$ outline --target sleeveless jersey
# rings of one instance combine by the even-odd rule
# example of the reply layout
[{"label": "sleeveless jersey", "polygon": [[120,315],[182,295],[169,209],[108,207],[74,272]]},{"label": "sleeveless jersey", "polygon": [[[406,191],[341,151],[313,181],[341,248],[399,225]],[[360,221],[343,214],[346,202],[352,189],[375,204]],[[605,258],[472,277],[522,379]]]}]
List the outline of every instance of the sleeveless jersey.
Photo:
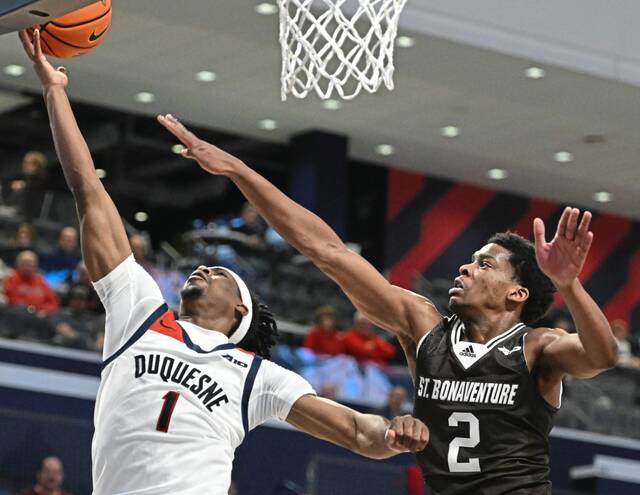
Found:
[{"label": "sleeveless jersey", "polygon": [[95,432],[92,446],[94,495],[112,495],[119,494],[226,495],[229,487],[234,453],[249,430],[269,419],[286,419],[292,405],[302,395],[314,393],[310,385],[299,376],[270,362],[238,348],[222,333],[203,329],[188,322],[177,321],[162,300],[159,290],[149,275],[131,257],[95,285],[107,311],[106,340],[110,338],[95,407]]},{"label": "sleeveless jersey", "polygon": [[526,495],[551,494],[548,439],[555,410],[540,394],[526,364],[524,350],[526,333],[530,330],[523,324],[518,324],[484,344],[464,341],[464,325],[455,315],[445,319],[421,340],[417,349],[414,416],[423,421],[431,430],[428,447],[417,455],[427,485],[438,495],[486,495],[517,494]]}]

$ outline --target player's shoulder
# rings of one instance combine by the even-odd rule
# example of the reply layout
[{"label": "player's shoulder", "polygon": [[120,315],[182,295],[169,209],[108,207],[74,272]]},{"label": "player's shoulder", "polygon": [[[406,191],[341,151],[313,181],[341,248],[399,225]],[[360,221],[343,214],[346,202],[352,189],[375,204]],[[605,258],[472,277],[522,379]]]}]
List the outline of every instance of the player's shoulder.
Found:
[{"label": "player's shoulder", "polygon": [[527,353],[529,356],[537,359],[542,356],[548,346],[560,339],[569,335],[567,331],[559,328],[539,327],[529,329],[526,333],[526,343]]},{"label": "player's shoulder", "polygon": [[565,336],[569,335],[566,330],[558,328],[542,327],[535,327],[528,330],[526,335],[527,337],[527,344],[538,345],[542,347],[545,347],[551,343]]},{"label": "player's shoulder", "polygon": [[260,367],[258,372],[258,376],[264,387],[269,389],[274,387],[279,388],[286,384],[296,383],[304,379],[295,372],[285,368],[270,360],[262,358]]}]

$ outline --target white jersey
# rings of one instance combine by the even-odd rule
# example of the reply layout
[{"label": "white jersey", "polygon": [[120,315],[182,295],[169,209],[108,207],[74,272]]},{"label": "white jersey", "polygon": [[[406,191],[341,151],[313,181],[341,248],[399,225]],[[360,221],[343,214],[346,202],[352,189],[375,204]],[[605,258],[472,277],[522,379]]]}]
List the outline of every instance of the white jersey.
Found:
[{"label": "white jersey", "polygon": [[104,366],[94,414],[95,430],[92,447],[94,495],[144,494],[199,495],[226,495],[230,484],[234,451],[242,442],[247,432],[269,419],[285,420],[293,404],[301,396],[315,393],[310,385],[298,375],[236,347],[223,333],[203,329],[187,322],[176,321],[163,300],[159,288],[143,268],[131,256],[94,285],[106,309]]}]

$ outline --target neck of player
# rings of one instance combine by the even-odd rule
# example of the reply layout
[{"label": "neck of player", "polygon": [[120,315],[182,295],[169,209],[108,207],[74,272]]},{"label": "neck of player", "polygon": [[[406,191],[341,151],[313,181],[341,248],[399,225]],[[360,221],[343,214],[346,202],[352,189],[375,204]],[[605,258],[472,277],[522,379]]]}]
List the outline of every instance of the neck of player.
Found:
[{"label": "neck of player", "polygon": [[465,325],[465,340],[471,342],[484,344],[488,341],[513,327],[516,324],[521,322],[519,312],[501,312],[485,311],[476,313],[466,312],[457,314]]}]

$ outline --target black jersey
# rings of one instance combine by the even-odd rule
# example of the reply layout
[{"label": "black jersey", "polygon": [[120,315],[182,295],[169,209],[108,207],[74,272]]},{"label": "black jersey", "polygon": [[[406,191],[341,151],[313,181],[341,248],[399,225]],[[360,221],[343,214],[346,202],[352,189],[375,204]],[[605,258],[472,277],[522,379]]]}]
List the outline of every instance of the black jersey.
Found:
[{"label": "black jersey", "polygon": [[520,323],[483,345],[464,340],[464,324],[455,316],[445,319],[420,342],[417,349],[414,416],[423,421],[430,429],[430,439],[427,448],[417,456],[427,484],[437,495],[450,495],[551,494],[548,437],[556,409],[545,401],[527,367],[524,354],[525,336],[530,329]]}]

